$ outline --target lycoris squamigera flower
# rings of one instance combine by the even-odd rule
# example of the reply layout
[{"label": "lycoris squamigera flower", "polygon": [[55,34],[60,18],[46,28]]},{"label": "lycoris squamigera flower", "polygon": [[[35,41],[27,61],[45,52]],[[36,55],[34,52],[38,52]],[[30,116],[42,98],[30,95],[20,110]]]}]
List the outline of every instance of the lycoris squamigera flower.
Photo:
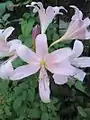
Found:
[{"label": "lycoris squamigera flower", "polygon": [[41,34],[36,37],[36,53],[34,52],[30,49],[24,45],[22,45],[16,49],[17,53],[18,56],[23,60],[29,64],[21,66],[17,68],[16,68],[10,78],[12,80],[19,80],[29,76],[30,75],[31,75],[37,72],[38,71],[40,71],[39,78],[38,83],[39,81],[39,93],[41,98],[43,102],[50,102],[50,89],[49,87],[50,81],[46,70],[48,70],[52,73],[54,74],[67,75],[73,75],[74,71],[74,67],[70,64],[68,59],[69,57],[72,53],[71,49],[69,48],[65,48],[59,49],[51,53],[48,53],[48,51],[47,38],[45,34]]},{"label": "lycoris squamigera flower", "polygon": [[90,19],[88,17],[83,20],[82,17],[83,19],[83,13],[75,6],[69,6],[75,9],[75,13],[72,17],[72,19],[67,30],[63,36],[59,39],[52,43],[50,46],[52,46],[61,41],[68,40],[79,39],[83,40],[81,39],[90,39],[90,30],[89,32],[87,28],[89,27],[90,23]]}]

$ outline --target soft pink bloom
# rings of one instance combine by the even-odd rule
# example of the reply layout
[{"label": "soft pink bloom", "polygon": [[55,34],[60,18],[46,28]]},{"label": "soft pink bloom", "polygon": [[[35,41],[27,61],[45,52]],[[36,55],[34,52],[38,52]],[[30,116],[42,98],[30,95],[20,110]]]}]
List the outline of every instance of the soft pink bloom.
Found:
[{"label": "soft pink bloom", "polygon": [[58,12],[62,9],[66,10],[65,11],[67,10],[63,7],[61,6],[59,7],[55,6],[57,7],[48,6],[47,9],[44,9],[43,4],[40,2],[32,2],[31,5],[26,5],[26,7],[30,7],[30,6],[34,7],[33,11],[34,13],[38,12],[39,14],[40,21],[41,27],[41,33],[45,33],[46,30],[49,24],[53,21],[54,17],[58,14],[64,14],[62,12]]},{"label": "soft pink bloom", "polygon": [[13,68],[11,62],[16,59],[17,56],[15,51],[16,47],[19,47],[17,46],[21,45],[21,41],[16,39],[12,40],[8,42],[7,39],[11,34],[13,32],[14,28],[13,27],[9,27],[6,29],[0,29],[0,58],[7,57],[11,57],[9,58],[8,59],[8,60],[4,62],[1,63],[0,68],[0,77],[3,79],[8,79],[12,72]]},{"label": "soft pink bloom", "polygon": [[[90,57],[83,57],[81,56],[80,58],[81,53],[82,54],[84,47],[81,41],[77,40],[76,40],[74,44],[73,50],[72,53],[74,53],[70,56],[70,60],[71,66],[72,64],[75,68],[76,69],[75,72],[72,77],[73,77],[81,81],[83,81],[85,77],[86,73],[81,69],[83,68],[90,67]],[[60,79],[61,81],[61,77],[62,77],[63,83],[63,84],[67,82],[69,77],[71,76],[64,76],[58,75],[60,74],[55,74],[54,73],[53,78],[56,79],[56,83],[59,84],[61,84]]]},{"label": "soft pink bloom", "polygon": [[59,39],[52,43],[51,46],[61,41],[66,40],[81,39],[90,39],[90,31],[88,31],[87,27],[89,27],[90,23],[90,19],[88,17],[83,20],[82,17],[83,19],[83,14],[77,7],[72,5],[73,6],[69,6],[75,9],[75,13],[72,17],[71,19],[72,19],[67,30],[63,36]]},{"label": "soft pink bloom", "polygon": [[[69,48],[65,48],[59,49],[51,53],[48,53],[48,51],[47,38],[45,34],[41,34],[36,37],[36,53],[34,52],[30,49],[24,45],[19,46],[21,47],[16,48],[17,54],[19,57],[27,63],[29,64],[25,65],[24,65],[17,68],[15,70],[11,76],[10,79],[13,80],[19,80],[29,76],[30,75],[34,74],[35,73],[40,70],[39,78],[38,83],[39,81],[39,90],[40,96],[43,102],[50,102],[50,92],[49,83],[50,85],[49,78],[47,73],[47,69],[48,70],[52,73],[63,75],[72,75],[74,71],[74,67],[70,66],[72,65],[70,64],[68,59],[69,57],[72,53],[71,49]],[[62,80],[61,81],[62,83]]]},{"label": "soft pink bloom", "polygon": [[10,56],[14,55],[12,54],[14,53],[10,51],[12,45],[15,44],[13,45],[17,45],[21,44],[21,41],[20,41],[16,39],[13,40],[8,42],[7,39],[11,34],[14,30],[14,28],[13,27],[9,27],[6,29],[0,29],[0,58]]}]

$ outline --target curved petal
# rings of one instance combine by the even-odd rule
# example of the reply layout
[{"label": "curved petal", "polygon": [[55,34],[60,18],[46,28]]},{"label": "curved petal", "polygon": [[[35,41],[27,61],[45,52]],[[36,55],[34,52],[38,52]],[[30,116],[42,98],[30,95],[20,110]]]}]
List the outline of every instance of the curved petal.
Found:
[{"label": "curved petal", "polygon": [[50,62],[47,66],[46,64],[46,67],[51,73],[63,75],[73,75],[76,69],[69,63],[68,59],[66,60],[62,61],[64,62],[58,63],[53,63],[55,64],[51,63],[50,65]]},{"label": "curved petal", "polygon": [[9,79],[9,78],[12,74],[14,70],[12,65],[11,62],[7,61],[9,62],[3,63],[0,67],[0,77],[3,79]]},{"label": "curved petal", "polygon": [[61,75],[57,74],[54,74],[53,76],[55,83],[61,85],[67,83],[68,79],[68,77],[66,76]]},{"label": "curved petal", "polygon": [[75,73],[74,78],[79,79],[77,80],[83,81],[86,75],[85,71],[84,73],[83,70],[81,70],[77,68],[76,71],[76,75]]},{"label": "curved petal", "polygon": [[38,62],[38,58],[39,59],[35,53],[30,49],[26,46],[24,45],[20,45],[20,47],[16,48],[17,55],[24,61],[28,63],[34,62],[32,63],[34,63]]},{"label": "curved petal", "polygon": [[77,58],[73,59],[73,60],[72,64],[77,67],[83,68],[88,67],[90,67],[90,57],[81,57]]},{"label": "curved petal", "polygon": [[41,34],[37,36],[35,41],[36,43],[36,52],[40,57],[44,57],[47,53],[48,55],[48,49],[47,38],[45,34]]},{"label": "curved petal", "polygon": [[33,74],[37,72],[39,69],[40,68],[38,64],[34,65],[30,64],[32,65],[24,65],[19,67],[15,69],[13,73],[10,77],[11,80],[20,80]]},{"label": "curved petal", "polygon": [[71,57],[72,58],[76,58],[80,56],[82,54],[84,47],[81,41],[77,40],[74,42],[73,51],[72,50],[73,53]]},{"label": "curved petal", "polygon": [[22,46],[22,42],[20,40],[16,39],[10,41],[6,44],[10,47],[9,52],[13,52],[12,51],[17,49],[21,44]]},{"label": "curved petal", "polygon": [[75,12],[76,13],[72,16],[72,20],[82,20],[83,16],[83,13],[79,10],[80,9],[73,5],[70,5],[71,8],[74,8]]},{"label": "curved petal", "polygon": [[45,103],[49,103],[50,101],[50,90],[49,85],[50,85],[48,76],[46,70],[43,68],[41,68],[39,78],[39,92],[41,100]]},{"label": "curved petal", "polygon": [[66,59],[67,58],[71,55],[72,55],[72,52],[70,48],[62,48],[57,50],[56,50],[53,52],[45,56],[46,65],[47,64],[49,64],[54,63],[52,64],[56,63],[59,63]]},{"label": "curved petal", "polygon": [[8,28],[4,30],[3,34],[5,38],[5,42],[7,38],[11,35],[14,30],[14,28],[12,27],[8,27]]}]

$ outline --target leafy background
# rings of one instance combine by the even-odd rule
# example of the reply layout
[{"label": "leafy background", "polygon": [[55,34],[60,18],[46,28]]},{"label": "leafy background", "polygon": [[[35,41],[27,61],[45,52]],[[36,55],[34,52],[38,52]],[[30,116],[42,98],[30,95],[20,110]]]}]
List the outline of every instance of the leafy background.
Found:
[{"label": "leafy background", "polygon": [[[20,81],[13,81],[15,82],[0,79],[0,120],[90,120],[90,74],[90,69],[88,68],[84,70],[88,73],[83,83],[80,82],[76,80],[69,80],[69,82],[68,83],[61,86],[55,84],[50,73],[49,74],[51,85],[50,83],[51,93],[51,103],[45,104],[40,100],[38,92],[38,72],[37,74],[24,79]],[[27,8],[24,6],[32,1],[30,0],[1,0],[0,3],[0,28],[5,28],[11,26],[15,27],[15,31],[13,33],[8,39],[9,40],[16,38],[19,38],[23,43],[29,47],[32,47],[32,28],[37,24],[39,24],[39,20],[37,16],[32,13],[32,9]],[[47,32],[48,42],[49,44],[53,41],[61,36],[65,31],[67,27],[70,20],[71,16],[74,12],[73,10],[69,9],[68,5],[73,4],[78,6],[84,13],[84,17],[88,15],[89,17],[90,15],[90,1],[88,0],[84,0],[80,1],[76,0],[62,0],[64,1],[56,0],[42,0],[43,3],[45,7],[49,5],[62,5],[66,8],[67,8],[69,12],[63,16],[56,17],[56,18],[53,22],[48,28]],[[84,41],[85,49],[83,53],[83,55],[90,56],[90,41]],[[52,51],[58,48],[70,45],[72,48],[73,42],[64,42],[66,43],[61,43],[53,47],[51,50]],[[17,60],[13,62],[14,67],[25,64],[19,59],[17,59]],[[7,59],[6,57],[3,61]]]}]

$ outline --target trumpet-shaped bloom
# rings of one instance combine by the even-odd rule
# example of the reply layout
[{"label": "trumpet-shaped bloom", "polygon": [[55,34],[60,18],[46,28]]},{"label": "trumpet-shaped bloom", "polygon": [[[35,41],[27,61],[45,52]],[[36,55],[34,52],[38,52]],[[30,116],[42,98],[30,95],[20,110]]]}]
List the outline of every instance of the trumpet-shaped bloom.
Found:
[{"label": "trumpet-shaped bloom", "polygon": [[[74,66],[76,70],[75,71],[75,75],[73,77],[81,81],[83,81],[86,74],[81,68],[83,68],[90,67],[90,57],[80,57],[81,53],[82,55],[83,49],[84,48],[82,42],[78,40],[76,40],[74,44],[73,51],[72,50],[73,53],[70,57],[70,63]],[[54,73],[53,78],[56,79],[56,83],[59,84],[61,84],[60,80],[62,79],[60,79],[62,76],[63,81],[63,84],[67,82],[68,81],[68,77],[70,76],[64,76],[58,75],[60,74],[55,74]]]},{"label": "trumpet-shaped bloom", "polygon": [[21,41],[16,39],[12,40],[8,42],[7,39],[11,34],[13,32],[14,28],[12,27],[10,27],[4,30],[5,29],[2,29],[0,31],[0,58],[6,57],[10,57],[7,61],[3,62],[0,66],[0,77],[3,79],[8,79],[11,74],[13,70],[13,68],[11,62],[16,59],[17,56],[15,51],[16,47],[19,47],[17,46],[21,45]]},{"label": "trumpet-shaped bloom", "polygon": [[50,102],[50,90],[49,85],[50,83],[48,75],[46,70],[48,70],[52,73],[54,73],[62,75],[72,75],[74,72],[74,67],[70,66],[72,65],[70,64],[68,59],[69,57],[72,53],[71,49],[69,48],[65,48],[59,49],[51,53],[48,53],[48,51],[47,38],[45,34],[41,34],[36,37],[36,53],[34,52],[30,49],[24,45],[19,46],[21,47],[16,48],[17,54],[21,59],[27,63],[29,64],[21,66],[17,68],[16,68],[10,78],[12,80],[19,80],[35,73],[40,70],[39,78],[38,83],[39,81],[39,90],[40,96],[43,102]]},{"label": "trumpet-shaped bloom", "polygon": [[90,24],[90,19],[88,17],[83,20],[82,17],[83,19],[83,13],[75,6],[69,6],[75,9],[75,13],[72,17],[72,19],[66,32],[62,37],[51,44],[51,46],[61,41],[66,40],[81,39],[90,39],[90,33],[87,28]]},{"label": "trumpet-shaped bloom", "polygon": [[34,13],[38,12],[39,14],[40,21],[41,27],[41,33],[45,33],[46,30],[49,24],[53,21],[54,17],[58,14],[62,14],[62,12],[58,12],[62,9],[64,9],[67,13],[67,11],[64,7],[60,6],[60,7],[55,6],[57,7],[48,6],[46,10],[44,8],[42,3],[40,2],[32,2],[31,5],[29,5],[25,6],[27,7],[31,6],[34,7],[33,11]]},{"label": "trumpet-shaped bloom", "polygon": [[7,40],[8,37],[10,36],[14,29],[13,27],[9,27],[6,29],[1,29],[0,32],[0,58],[10,56],[12,56],[14,53],[10,51],[12,45],[15,44],[13,45],[17,45],[21,44],[21,41],[17,40],[13,40],[9,42]]}]

